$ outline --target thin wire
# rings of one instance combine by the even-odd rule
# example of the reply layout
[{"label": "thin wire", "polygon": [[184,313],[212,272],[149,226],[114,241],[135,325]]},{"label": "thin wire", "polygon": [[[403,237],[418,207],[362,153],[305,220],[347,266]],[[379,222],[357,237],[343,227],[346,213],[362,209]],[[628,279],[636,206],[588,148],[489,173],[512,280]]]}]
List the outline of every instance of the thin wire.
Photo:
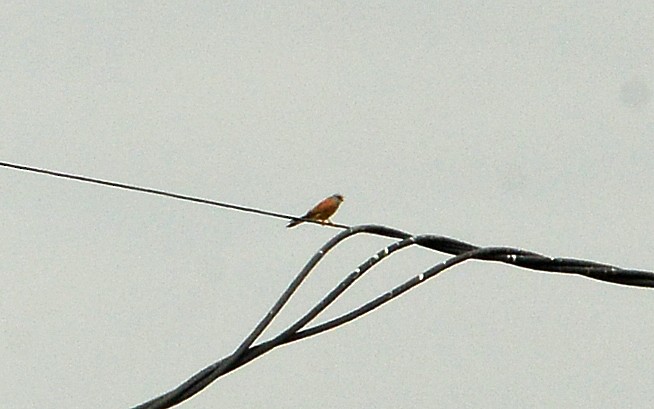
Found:
[{"label": "thin wire", "polygon": [[300,217],[244,206],[227,203],[160,190],[115,182],[50,170],[0,161],[0,166],[35,173],[74,180],[117,188],[173,198],[198,203],[204,204],[245,212],[289,220],[299,220],[307,222],[335,228],[346,229],[351,227],[343,224],[325,223]]}]

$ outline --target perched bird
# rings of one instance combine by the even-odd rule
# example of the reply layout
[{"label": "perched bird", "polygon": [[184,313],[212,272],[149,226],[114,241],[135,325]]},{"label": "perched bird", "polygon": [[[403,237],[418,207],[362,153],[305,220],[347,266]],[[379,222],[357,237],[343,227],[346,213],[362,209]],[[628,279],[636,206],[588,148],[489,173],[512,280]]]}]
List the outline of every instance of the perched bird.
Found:
[{"label": "perched bird", "polygon": [[[329,218],[335,213],[340,205],[344,200],[343,196],[339,194],[335,194],[326,198],[309,210],[302,218],[318,221],[332,223]],[[285,227],[289,228],[294,227],[304,222],[304,220],[294,219]]]}]

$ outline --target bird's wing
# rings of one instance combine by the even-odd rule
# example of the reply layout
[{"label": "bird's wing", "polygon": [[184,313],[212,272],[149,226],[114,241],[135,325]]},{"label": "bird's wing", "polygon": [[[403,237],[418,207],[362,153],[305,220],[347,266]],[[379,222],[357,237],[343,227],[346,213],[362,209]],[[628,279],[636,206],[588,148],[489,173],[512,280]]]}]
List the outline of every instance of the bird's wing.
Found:
[{"label": "bird's wing", "polygon": [[310,212],[310,217],[314,218],[325,219],[329,218],[335,211],[337,207],[333,200],[331,198],[327,198],[314,207]]}]

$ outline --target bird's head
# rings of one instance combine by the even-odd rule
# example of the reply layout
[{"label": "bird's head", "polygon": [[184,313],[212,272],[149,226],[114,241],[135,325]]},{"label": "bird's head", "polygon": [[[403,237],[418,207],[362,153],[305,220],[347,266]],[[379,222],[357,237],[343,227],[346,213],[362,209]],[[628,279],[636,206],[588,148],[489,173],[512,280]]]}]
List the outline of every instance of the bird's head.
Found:
[{"label": "bird's head", "polygon": [[344,196],[340,194],[334,194],[332,197],[340,202],[343,202],[344,200]]}]

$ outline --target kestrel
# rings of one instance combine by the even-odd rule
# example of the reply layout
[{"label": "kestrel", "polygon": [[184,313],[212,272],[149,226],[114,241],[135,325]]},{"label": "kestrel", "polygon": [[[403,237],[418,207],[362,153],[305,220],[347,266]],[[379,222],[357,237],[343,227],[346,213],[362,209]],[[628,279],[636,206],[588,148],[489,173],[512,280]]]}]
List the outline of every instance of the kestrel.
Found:
[{"label": "kestrel", "polygon": [[[343,196],[339,194],[335,194],[326,198],[309,210],[302,218],[318,221],[332,223],[329,218],[335,213],[340,205],[344,200]],[[304,222],[304,220],[294,219],[285,227],[289,228],[294,227]]]}]

